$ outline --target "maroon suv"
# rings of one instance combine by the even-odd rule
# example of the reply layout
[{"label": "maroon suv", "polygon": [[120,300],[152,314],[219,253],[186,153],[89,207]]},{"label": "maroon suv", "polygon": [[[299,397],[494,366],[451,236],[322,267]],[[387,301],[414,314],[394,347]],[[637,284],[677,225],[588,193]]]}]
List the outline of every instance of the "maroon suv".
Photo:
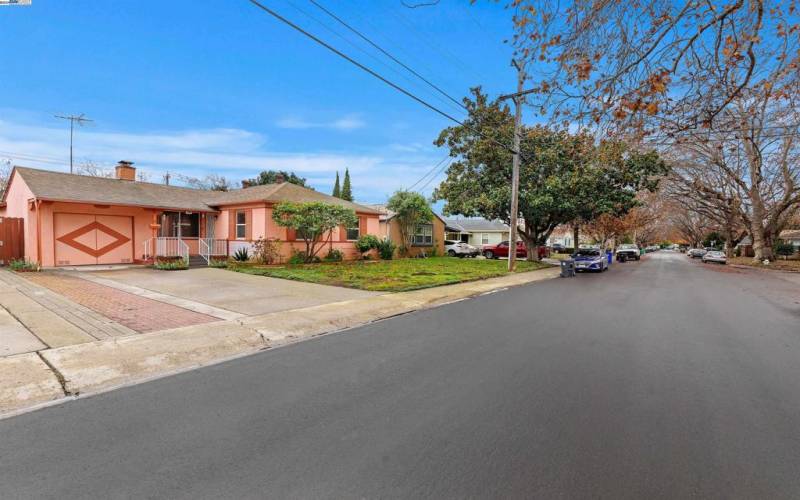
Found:
[{"label": "maroon suv", "polygon": [[[509,241],[503,241],[496,245],[485,245],[482,250],[483,255],[488,259],[503,258],[507,258],[509,254]],[[527,249],[525,243],[521,241],[518,241],[516,247],[516,254],[517,258],[527,258]],[[549,248],[545,246],[538,246],[538,255],[539,259],[549,257],[550,253]]]}]

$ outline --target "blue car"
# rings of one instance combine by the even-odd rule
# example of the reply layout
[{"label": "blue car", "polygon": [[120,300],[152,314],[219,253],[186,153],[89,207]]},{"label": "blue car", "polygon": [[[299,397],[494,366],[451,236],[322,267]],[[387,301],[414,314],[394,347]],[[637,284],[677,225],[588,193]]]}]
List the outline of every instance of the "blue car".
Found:
[{"label": "blue car", "polygon": [[582,248],[572,256],[575,261],[575,267],[576,271],[589,271],[602,272],[608,269],[607,256],[597,248]]}]

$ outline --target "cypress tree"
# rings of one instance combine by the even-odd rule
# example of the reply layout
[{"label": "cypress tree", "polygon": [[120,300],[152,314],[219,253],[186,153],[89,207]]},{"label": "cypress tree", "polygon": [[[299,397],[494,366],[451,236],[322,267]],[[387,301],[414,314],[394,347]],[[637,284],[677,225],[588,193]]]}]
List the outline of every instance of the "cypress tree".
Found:
[{"label": "cypress tree", "polygon": [[340,198],[349,201],[353,201],[350,177],[349,174],[349,169],[346,168]]},{"label": "cypress tree", "polygon": [[338,171],[337,170],[336,175],[335,182],[332,194],[333,197],[341,198],[340,180],[339,177]]}]

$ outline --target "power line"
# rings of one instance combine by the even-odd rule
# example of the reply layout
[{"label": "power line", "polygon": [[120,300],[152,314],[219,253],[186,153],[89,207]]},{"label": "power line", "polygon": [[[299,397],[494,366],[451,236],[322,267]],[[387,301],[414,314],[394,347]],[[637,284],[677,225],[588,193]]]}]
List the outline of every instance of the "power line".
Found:
[{"label": "power line", "polygon": [[[299,6],[291,0],[283,0],[303,15],[318,24],[327,31],[339,38],[362,54],[370,58],[384,68],[390,71],[412,85],[418,85],[418,82],[404,72],[380,58],[376,55],[366,50],[347,37],[340,33],[330,26]],[[453,106],[450,102],[443,99],[437,94],[433,96],[444,105]]]},{"label": "power line", "polygon": [[432,181],[438,177],[444,170],[452,164],[452,161],[445,164],[440,168],[438,172],[437,172],[420,188],[419,188],[418,192],[423,193],[424,191]]},{"label": "power line", "polygon": [[444,162],[450,157],[449,154],[443,158],[420,178],[416,182],[410,186],[407,190],[411,190],[426,178],[440,166]]},{"label": "power line", "polygon": [[479,131],[461,121],[393,82],[324,41],[261,3],[257,0],[247,0],[251,3],[280,21],[314,41],[374,77],[434,112],[470,130],[479,136],[485,138],[509,151],[513,152],[513,148],[501,143],[494,139],[486,137]]},{"label": "power line", "polygon": [[365,41],[395,62],[457,105],[466,110],[467,108],[459,101],[404,63],[360,32],[329,10],[320,4],[315,0],[310,0],[310,2]]}]

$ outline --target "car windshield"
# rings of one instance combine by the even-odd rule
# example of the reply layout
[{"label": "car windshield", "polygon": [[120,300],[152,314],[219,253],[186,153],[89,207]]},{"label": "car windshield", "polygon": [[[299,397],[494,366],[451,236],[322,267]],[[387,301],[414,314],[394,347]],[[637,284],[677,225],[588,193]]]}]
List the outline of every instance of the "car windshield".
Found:
[{"label": "car windshield", "polygon": [[583,256],[599,256],[601,252],[597,249],[579,249],[576,255]]},{"label": "car windshield", "polygon": [[631,249],[636,248],[636,246],[632,244],[623,244],[618,248],[623,249]]}]

